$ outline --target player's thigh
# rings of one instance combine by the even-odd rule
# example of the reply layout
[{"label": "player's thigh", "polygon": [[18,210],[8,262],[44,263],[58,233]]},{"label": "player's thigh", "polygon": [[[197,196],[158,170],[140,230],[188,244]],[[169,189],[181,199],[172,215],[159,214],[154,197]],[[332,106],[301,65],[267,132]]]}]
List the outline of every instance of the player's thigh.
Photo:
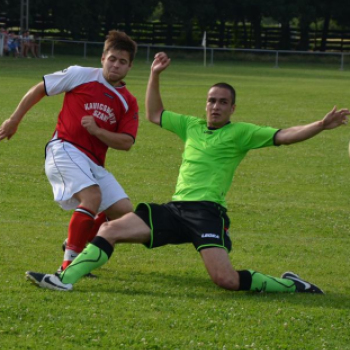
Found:
[{"label": "player's thigh", "polygon": [[102,236],[104,238],[112,245],[119,243],[145,243],[150,240],[151,232],[150,227],[139,217],[134,213],[129,213],[116,220],[109,221],[103,224],[98,232],[98,236]]},{"label": "player's thigh", "polygon": [[200,250],[200,253],[208,273],[213,281],[218,285],[224,288],[228,289],[237,290],[239,287],[239,276],[237,272],[233,267],[226,249],[212,247]]},{"label": "player's thigh", "polygon": [[105,211],[106,216],[111,220],[114,220],[121,217],[126,214],[133,211],[133,207],[131,202],[129,198],[124,198],[112,204],[109,208],[108,207]]}]

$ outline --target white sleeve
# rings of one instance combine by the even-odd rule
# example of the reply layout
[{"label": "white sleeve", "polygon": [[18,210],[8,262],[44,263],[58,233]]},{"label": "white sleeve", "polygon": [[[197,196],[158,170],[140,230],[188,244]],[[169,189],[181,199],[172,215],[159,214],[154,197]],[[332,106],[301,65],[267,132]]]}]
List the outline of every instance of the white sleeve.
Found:
[{"label": "white sleeve", "polygon": [[76,66],[71,66],[61,71],[50,74],[48,74],[43,77],[44,81],[46,94],[49,96],[56,95],[65,92],[71,91],[72,89],[86,81],[86,74],[89,69],[84,67]]}]

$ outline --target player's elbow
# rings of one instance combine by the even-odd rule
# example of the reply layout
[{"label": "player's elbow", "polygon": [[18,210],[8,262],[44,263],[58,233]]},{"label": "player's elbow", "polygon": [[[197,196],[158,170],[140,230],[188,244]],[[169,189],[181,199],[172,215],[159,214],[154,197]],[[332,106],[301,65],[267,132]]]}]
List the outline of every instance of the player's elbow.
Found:
[{"label": "player's elbow", "polygon": [[126,145],[123,150],[125,151],[129,151],[132,147],[132,143],[131,145]]},{"label": "player's elbow", "polygon": [[161,115],[162,111],[160,112],[146,112],[146,114],[145,116],[147,120],[155,124],[160,124]]},{"label": "player's elbow", "polygon": [[134,143],[134,140],[131,141],[127,142],[124,144],[124,145],[122,150],[127,151],[129,151],[132,147]]},{"label": "player's elbow", "polygon": [[288,131],[281,129],[283,130],[279,130],[275,136],[274,143],[276,146],[285,145],[289,145],[294,143],[295,142]]},{"label": "player's elbow", "polygon": [[121,142],[120,140],[113,148],[124,151],[129,151],[132,147],[134,145],[135,141],[134,137],[128,134],[125,134]]}]

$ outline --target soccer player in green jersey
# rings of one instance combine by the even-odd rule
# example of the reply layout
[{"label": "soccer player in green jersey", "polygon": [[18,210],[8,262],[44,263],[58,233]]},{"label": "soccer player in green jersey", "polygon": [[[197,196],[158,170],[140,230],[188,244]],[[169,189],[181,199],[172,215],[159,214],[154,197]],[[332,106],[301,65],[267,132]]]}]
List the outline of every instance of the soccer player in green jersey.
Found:
[{"label": "soccer player in green jersey", "polygon": [[185,144],[176,190],[171,202],[166,204],[142,203],[138,205],[134,213],[129,213],[121,218],[102,225],[97,236],[73,262],[59,275],[30,272],[26,273],[28,279],[40,287],[57,290],[69,291],[80,278],[96,268],[106,263],[112,254],[115,244],[124,243],[141,243],[149,248],[153,248],[171,244],[192,243],[201,256],[209,275],[215,284],[223,288],[236,291],[243,290],[274,292],[306,292],[323,294],[322,290],[315,285],[302,279],[292,272],[286,272],[280,278],[267,275],[251,270],[234,270],[228,255],[232,246],[228,231],[230,223],[227,215],[225,198],[230,186],[236,169],[249,150],[276,145],[286,145],[310,139],[324,130],[330,130],[348,122],[349,109],[334,109],[321,120],[305,125],[281,130],[269,127],[262,127],[247,123],[232,123],[230,118],[235,109],[235,90],[226,83],[215,84],[209,89],[206,106],[207,120],[174,113],[164,109],[160,93],[160,74],[170,65],[170,60],[164,52],[156,54],[152,67],[146,94],[146,115],[148,120],[178,135]]}]

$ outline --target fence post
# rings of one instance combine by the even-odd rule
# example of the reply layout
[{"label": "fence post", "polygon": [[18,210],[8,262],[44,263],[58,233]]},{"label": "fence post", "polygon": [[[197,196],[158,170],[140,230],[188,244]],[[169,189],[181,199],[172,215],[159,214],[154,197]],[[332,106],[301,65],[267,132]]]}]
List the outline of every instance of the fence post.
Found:
[{"label": "fence post", "polygon": [[341,56],[341,65],[340,70],[344,70],[344,54],[342,51]]},{"label": "fence post", "polygon": [[275,64],[274,68],[279,68],[278,63],[279,53],[280,52],[276,51]]},{"label": "fence post", "polygon": [[84,42],[84,59],[86,59],[87,46],[87,42],[85,40]]},{"label": "fence post", "polygon": [[150,45],[147,45],[147,48],[146,61],[148,64],[150,61]]}]

